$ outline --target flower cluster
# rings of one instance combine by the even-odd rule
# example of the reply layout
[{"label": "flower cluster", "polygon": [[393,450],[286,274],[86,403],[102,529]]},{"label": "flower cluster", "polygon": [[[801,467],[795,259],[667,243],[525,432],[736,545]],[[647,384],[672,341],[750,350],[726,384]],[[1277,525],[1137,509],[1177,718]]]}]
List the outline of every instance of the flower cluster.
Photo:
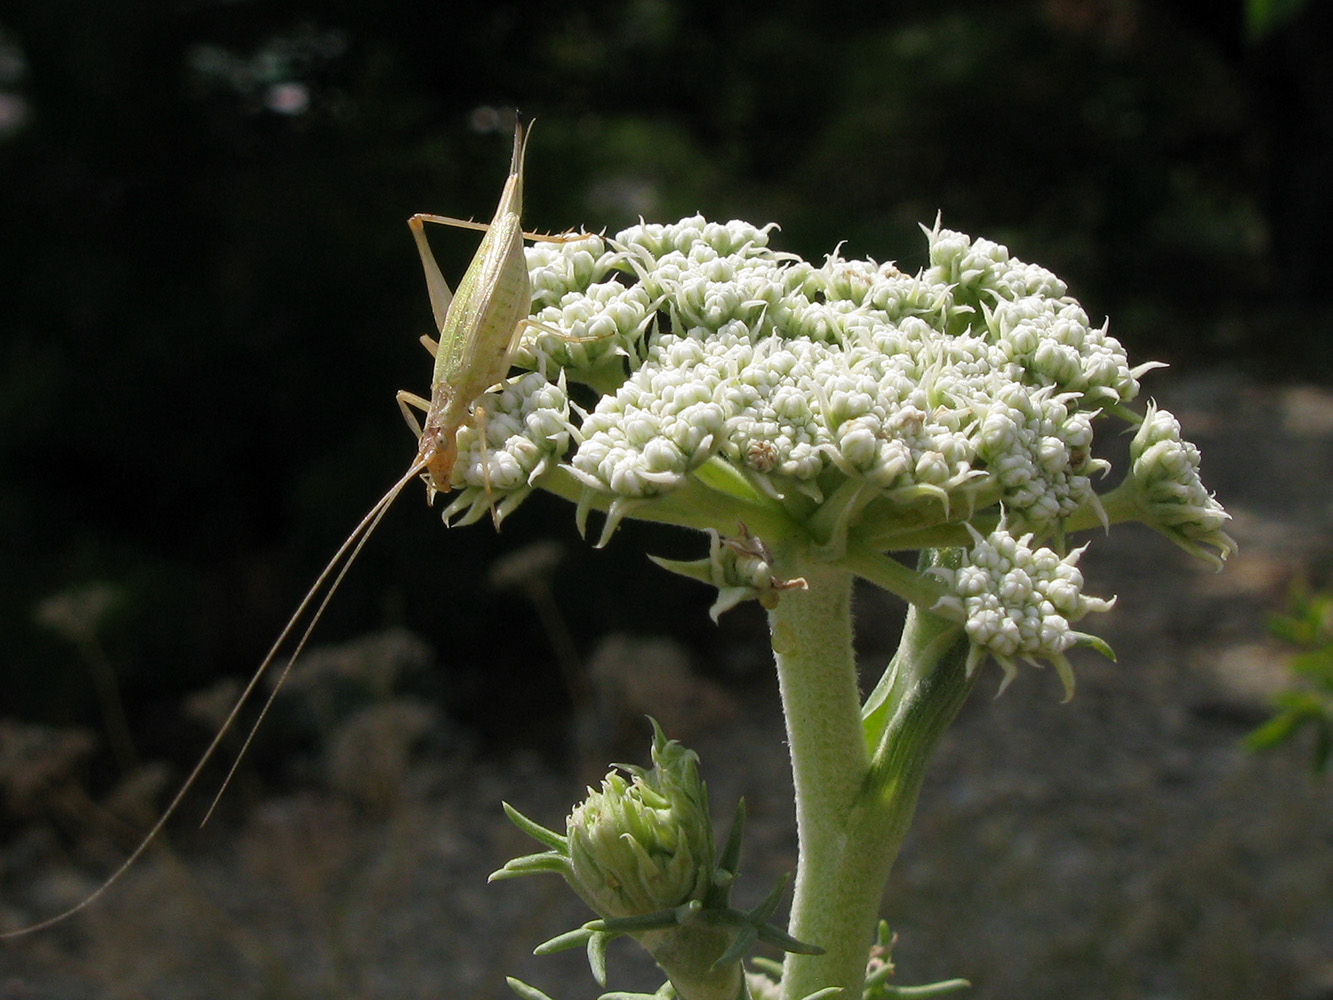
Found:
[{"label": "flower cluster", "polygon": [[460,427],[457,436],[459,455],[452,472],[452,484],[458,491],[452,503],[443,511],[446,520],[461,512],[460,524],[476,521],[493,505],[500,520],[529,494],[537,478],[557,465],[568,446],[573,428],[563,374],[554,383],[534,371],[502,384],[474,407],[473,424]]},{"label": "flower cluster", "polygon": [[[506,813],[519,829],[549,848],[545,851],[512,859],[489,877],[493,880],[542,873],[560,874],[599,917],[536,948],[535,954],[549,954],[585,944],[594,978],[606,986],[606,942],[621,934],[630,934],[651,953],[674,987],[671,995],[698,1000],[731,1000],[744,995],[742,960],[757,942],[804,954],[819,954],[822,949],[795,939],[768,922],[777,907],[785,883],[779,882],[760,905],[744,912],[730,906],[730,892],[738,873],[745,809],[739,802],[732,830],[720,852],[715,846],[705,786],[698,773],[698,755],[665,736],[653,721],[652,769],[621,764],[568,815],[565,836],[542,826],[505,804]],[[521,997],[536,1000],[547,995],[512,978],[509,983]]]},{"label": "flower cluster", "polygon": [[1200,454],[1196,446],[1181,438],[1181,427],[1174,415],[1150,402],[1145,417],[1130,446],[1131,468],[1125,487],[1132,489],[1145,521],[1190,553],[1214,563],[1219,569],[1225,558],[1236,550],[1235,542],[1223,529],[1230,516],[1204,487],[1199,475]]},{"label": "flower cluster", "polygon": [[1033,546],[1031,532],[1017,538],[1002,526],[984,537],[968,524],[974,543],[963,555],[961,565],[954,568],[933,567],[929,572],[944,581],[950,593],[937,604],[937,609],[963,621],[972,646],[967,666],[970,675],[987,652],[995,657],[1005,671],[1001,692],[1017,674],[1016,658],[1036,665],[1040,659],[1054,662],[1068,699],[1075,685],[1072,670],[1064,653],[1081,640],[1096,645],[1096,639],[1072,629],[1071,624],[1091,612],[1108,610],[1115,602],[1082,594],[1083,578],[1076,565],[1085,545],[1063,557],[1050,548]]},{"label": "flower cluster", "polygon": [[[1015,659],[1052,659],[1069,685],[1064,652],[1077,637],[1068,624],[1099,604],[1080,597],[1081,579],[1071,560],[1028,544],[1117,519],[1144,520],[1195,554],[1220,562],[1235,546],[1222,529],[1227,515],[1198,481],[1198,450],[1181,439],[1175,418],[1151,406],[1133,443],[1131,472],[1120,488],[1099,497],[1093,483],[1110,466],[1092,450],[1098,419],[1136,420],[1127,407],[1152,363],[1132,367],[1105,324],[1095,326],[1061,280],[1044,268],[1017,260],[1001,245],[935,226],[926,230],[930,265],[911,275],[891,264],[830,255],[821,267],[768,246],[772,228],[735,221],[722,225],[695,216],[670,225],[638,224],[614,236],[538,244],[527,250],[534,309],[516,352],[516,365],[530,370],[479,401],[485,417],[460,430],[455,498],[445,515],[473,521],[490,509],[502,519],[536,486],[578,502],[580,527],[591,509],[607,512],[604,542],[629,513],[729,535],[743,521],[763,539],[804,536],[831,560],[848,553],[954,548],[967,543],[960,526],[1002,527],[985,545],[973,545],[965,588],[951,597],[977,648],[994,653],[1011,676]],[[710,565],[709,580],[723,589],[723,607],[749,596],[775,599],[779,577],[770,572],[759,589]],[[899,593],[926,607],[935,591],[908,582]],[[993,549],[1019,560],[1001,570],[976,560]],[[903,574],[881,564],[886,587]],[[1014,581],[1040,567],[1027,591]]]},{"label": "flower cluster", "polygon": [[822,268],[768,248],[769,231],[735,221],[724,226],[694,218],[672,225],[639,225],[608,239],[529,249],[535,320],[519,351],[520,364],[591,385],[603,394],[583,423],[567,469],[589,490],[612,497],[644,499],[672,492],[714,455],[743,470],[767,496],[823,498],[848,476],[901,505],[934,500],[942,518],[951,510],[1003,502],[1013,517],[1038,526],[1066,517],[1091,498],[1091,477],[1104,466],[1090,456],[1091,422],[1101,406],[1132,400],[1139,384],[1118,343],[1090,321],[1053,274],[1011,258],[1003,247],[939,228],[929,231],[931,266],[916,277],[873,261],[849,261],[833,254]]},{"label": "flower cluster", "polygon": [[570,881],[589,905],[603,917],[631,917],[649,914],[703,898],[713,876],[714,846],[706,793],[698,774],[698,756],[675,742],[659,738],[654,741],[652,770],[626,764],[629,779],[615,770],[607,775],[600,790],[589,789],[589,796],[573,810],[567,821]]}]

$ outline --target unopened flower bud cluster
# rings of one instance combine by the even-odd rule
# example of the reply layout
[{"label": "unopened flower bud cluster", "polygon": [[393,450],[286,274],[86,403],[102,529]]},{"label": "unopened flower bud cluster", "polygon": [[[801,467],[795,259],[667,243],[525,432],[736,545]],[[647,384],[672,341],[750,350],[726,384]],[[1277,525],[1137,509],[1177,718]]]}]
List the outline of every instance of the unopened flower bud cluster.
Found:
[{"label": "unopened flower bud cluster", "polygon": [[444,512],[446,520],[464,511],[461,523],[472,522],[484,515],[493,502],[501,519],[529,494],[536,479],[559,463],[568,448],[574,427],[570,418],[570,406],[562,373],[553,383],[537,372],[530,372],[504,384],[501,389],[485,397],[480,414],[474,409],[474,423],[460,427],[457,436],[458,455],[451,480],[459,491]]},{"label": "unopened flower bud cluster", "polygon": [[1181,426],[1174,415],[1150,403],[1143,421],[1130,446],[1131,481],[1136,490],[1138,504],[1145,509],[1147,521],[1189,552],[1211,561],[1220,568],[1222,559],[1235,550],[1235,543],[1223,530],[1230,516],[1203,485],[1199,475],[1200,453],[1195,445],[1181,438]]},{"label": "unopened flower bud cluster", "polygon": [[713,875],[714,846],[705,788],[698,775],[698,756],[673,741],[658,739],[653,744],[653,769],[624,765],[630,780],[615,770],[607,775],[599,791],[590,788],[588,797],[573,810],[567,821],[570,882],[595,911],[603,917],[635,917],[703,898]]},{"label": "unopened flower bud cluster", "polygon": [[713,455],[726,459],[772,496],[822,499],[848,476],[900,503],[936,502],[939,512],[1003,502],[1011,517],[1036,526],[1067,516],[1090,498],[1092,476],[1105,466],[1091,457],[1092,421],[1101,407],[1134,398],[1141,369],[1130,369],[1119,342],[1094,325],[1051,272],[1013,259],[1004,247],[936,227],[929,233],[930,267],[908,276],[893,265],[831,256],[821,268],[768,247],[769,228],[691,218],[672,225],[639,225],[610,238],[529,248],[535,323],[520,351],[520,362],[552,376],[556,368],[604,393],[580,427],[568,468],[591,490],[618,498],[643,499],[670,493]]},{"label": "unopened flower bud cluster", "polygon": [[1084,636],[1072,628],[1072,624],[1091,612],[1108,610],[1114,602],[1082,594],[1083,576],[1076,566],[1083,547],[1063,557],[1050,548],[1034,546],[1031,532],[1015,538],[1003,525],[984,537],[969,526],[974,542],[957,569],[936,567],[928,572],[944,581],[950,593],[938,603],[936,609],[961,619],[973,644],[967,667],[970,673],[985,654],[990,652],[1006,671],[1002,689],[1016,676],[1018,658],[1032,664],[1044,659],[1054,663],[1068,695],[1073,693],[1073,673],[1064,654]]}]

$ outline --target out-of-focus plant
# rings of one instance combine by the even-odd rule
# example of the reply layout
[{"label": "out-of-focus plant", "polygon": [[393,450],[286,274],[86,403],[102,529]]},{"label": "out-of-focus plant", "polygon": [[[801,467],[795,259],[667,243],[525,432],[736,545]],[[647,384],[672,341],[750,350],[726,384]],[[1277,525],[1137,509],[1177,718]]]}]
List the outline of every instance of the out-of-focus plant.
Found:
[{"label": "out-of-focus plant", "polygon": [[1251,38],[1258,39],[1269,34],[1297,15],[1307,4],[1307,0],[1245,0],[1245,15],[1246,29]]},{"label": "out-of-focus plant", "polygon": [[1273,697],[1274,716],[1247,736],[1246,745],[1255,750],[1267,749],[1287,743],[1303,730],[1313,731],[1312,768],[1319,773],[1326,772],[1333,753],[1333,590],[1312,591],[1302,582],[1293,587],[1286,612],[1272,616],[1269,625],[1270,633],[1300,648],[1287,665],[1298,683]]}]

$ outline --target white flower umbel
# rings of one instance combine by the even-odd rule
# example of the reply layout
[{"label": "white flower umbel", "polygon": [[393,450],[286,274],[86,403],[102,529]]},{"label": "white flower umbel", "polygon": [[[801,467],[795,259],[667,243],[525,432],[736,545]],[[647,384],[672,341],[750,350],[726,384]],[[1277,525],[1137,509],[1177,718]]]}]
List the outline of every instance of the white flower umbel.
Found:
[{"label": "white flower umbel", "polygon": [[1001,691],[1017,676],[1017,659],[1039,666],[1042,659],[1054,663],[1068,699],[1074,692],[1074,673],[1065,653],[1078,642],[1099,643],[1094,637],[1074,630],[1070,626],[1090,612],[1109,610],[1115,602],[1082,594],[1083,578],[1076,564],[1086,545],[1062,557],[1050,548],[1033,546],[1031,532],[1016,538],[1002,526],[984,537],[967,524],[974,544],[964,552],[958,568],[935,567],[928,571],[945,582],[951,593],[936,604],[936,609],[961,619],[972,646],[965,665],[969,677],[988,653],[993,656],[1006,672]]},{"label": "white flower umbel", "polygon": [[457,436],[459,457],[453,468],[452,483],[458,493],[442,514],[446,521],[459,514],[459,525],[476,521],[494,506],[497,525],[528,495],[537,479],[555,467],[569,443],[574,426],[570,421],[569,403],[562,372],[553,383],[534,371],[514,379],[484,396],[478,405],[482,411],[472,425],[460,427]]},{"label": "white flower umbel", "polygon": [[[571,418],[560,407],[552,426],[577,428],[571,453],[556,449],[565,464],[544,483],[531,476],[531,461],[508,462],[502,453],[533,435],[488,438],[497,480],[523,469],[533,485],[545,486],[610,515],[602,541],[627,514],[729,530],[762,498],[767,513],[816,527],[831,552],[846,547],[851,532],[874,549],[920,548],[930,532],[1003,503],[1012,521],[1046,534],[1100,513],[1092,482],[1108,466],[1092,454],[1093,422],[1136,396],[1144,366],[1130,367],[1120,343],[1096,326],[1051,272],[1013,259],[1005,248],[938,227],[928,231],[931,267],[912,276],[889,264],[830,257],[821,268],[767,246],[771,228],[693,218],[671,225],[639,225],[610,238],[538,246],[529,250],[535,324],[523,335],[516,361],[546,378],[591,386],[596,404]],[[720,462],[734,482],[706,498],[690,491]],[[525,423],[532,411],[524,396],[507,395],[489,406],[492,421],[517,405]],[[477,514],[473,499],[451,508]]]},{"label": "white flower umbel", "polygon": [[[1095,324],[1059,278],[994,243],[935,226],[925,230],[929,265],[912,275],[891,264],[831,255],[820,265],[771,248],[772,227],[692,218],[527,250],[534,305],[515,358],[529,372],[481,401],[484,417],[461,429],[450,516],[473,521],[491,507],[508,515],[533,488],[573,501],[581,530],[599,512],[603,545],[627,516],[711,532],[708,559],[659,563],[718,588],[715,615],[743,600],[757,600],[768,613],[793,769],[800,854],[788,933],[823,950],[788,953],[778,988],[783,999],[860,994],[882,888],[907,827],[930,753],[992,655],[1011,682],[1020,662],[1053,663],[1068,695],[1074,688],[1073,645],[1109,649],[1073,626],[1111,602],[1087,595],[1067,535],[1131,520],[1148,523],[1188,551],[1219,564],[1235,547],[1223,530],[1227,515],[1198,480],[1199,456],[1171,415],[1150,405],[1144,418],[1129,408],[1153,363],[1132,365],[1105,322]],[[863,700],[851,640],[851,584],[857,576],[899,595],[910,607],[899,651]],[[1096,454],[1096,434],[1105,425],[1136,428],[1129,468],[1117,488],[1098,494],[1110,464]]]}]

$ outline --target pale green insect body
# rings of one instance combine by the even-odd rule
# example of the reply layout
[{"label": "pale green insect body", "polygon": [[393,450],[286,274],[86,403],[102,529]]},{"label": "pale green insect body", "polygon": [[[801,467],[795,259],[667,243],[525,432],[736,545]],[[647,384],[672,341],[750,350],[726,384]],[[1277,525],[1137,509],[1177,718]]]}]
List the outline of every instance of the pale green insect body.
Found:
[{"label": "pale green insect body", "polygon": [[471,420],[473,403],[486,391],[506,378],[515,347],[531,307],[531,287],[523,247],[524,236],[521,224],[523,166],[527,134],[521,124],[516,127],[511,169],[493,218],[470,265],[451,295],[425,241],[421,215],[410,221],[421,253],[439,333],[429,406],[421,434],[417,464],[423,465],[433,489],[447,493],[457,453],[455,438],[459,426]]}]

